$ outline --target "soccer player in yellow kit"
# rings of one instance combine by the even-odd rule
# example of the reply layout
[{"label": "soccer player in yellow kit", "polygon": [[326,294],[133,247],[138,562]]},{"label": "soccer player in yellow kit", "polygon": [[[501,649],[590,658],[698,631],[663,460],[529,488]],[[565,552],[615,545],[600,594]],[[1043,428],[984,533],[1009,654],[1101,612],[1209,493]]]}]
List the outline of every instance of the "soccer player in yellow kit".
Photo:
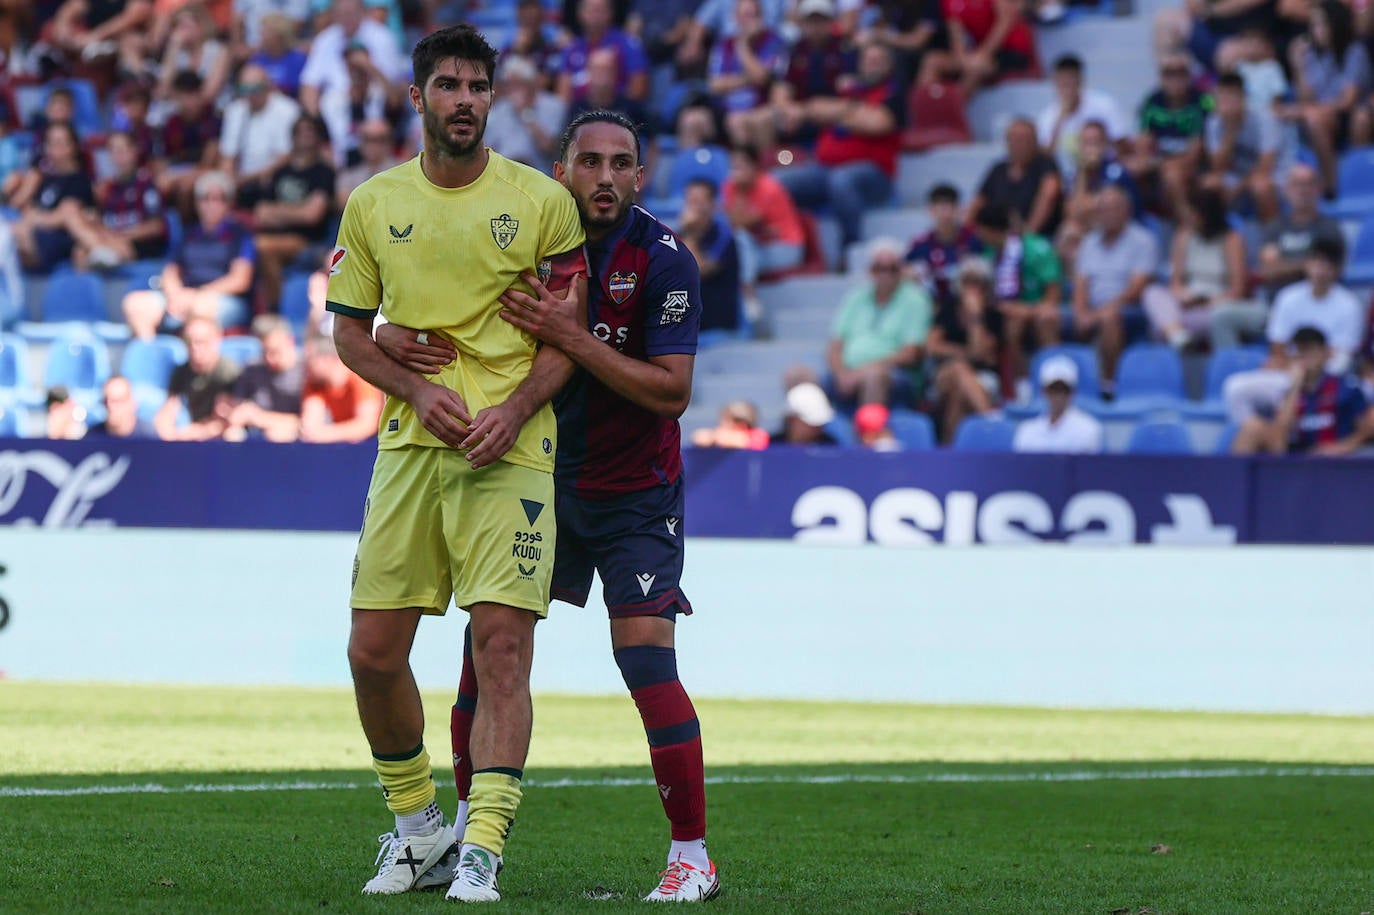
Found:
[{"label": "soccer player in yellow kit", "polygon": [[[448,897],[468,901],[495,901],[503,846],[515,815],[531,728],[529,678],[535,621],[547,614],[555,537],[553,477],[556,424],[548,401],[565,375],[566,357],[500,319],[499,296],[525,273],[536,272],[555,289],[567,290],[586,269],[578,210],[561,184],[482,146],[492,96],[496,53],[479,33],[465,24],[430,34],[413,51],[412,103],[424,124],[422,155],[366,181],[348,198],[332,263],[326,307],[336,315],[334,337],[345,364],[388,395],[380,423],[379,446],[353,570],[349,656],[360,718],[397,831],[383,837],[378,874],[364,885],[363,893],[404,893],[448,850],[452,836],[436,804],[429,756],[423,745],[423,709],[408,658],[421,614],[444,614],[451,600],[468,611],[480,690],[471,749],[475,769],[458,869]],[[391,360],[375,344],[371,329],[378,310],[388,321],[431,329],[454,346],[459,356],[434,375],[423,376]]]}]

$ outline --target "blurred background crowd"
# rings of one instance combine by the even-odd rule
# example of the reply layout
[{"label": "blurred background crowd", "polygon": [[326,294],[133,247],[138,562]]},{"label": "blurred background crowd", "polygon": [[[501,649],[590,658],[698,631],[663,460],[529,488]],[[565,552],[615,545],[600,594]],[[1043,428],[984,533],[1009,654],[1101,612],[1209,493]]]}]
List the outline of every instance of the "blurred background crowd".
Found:
[{"label": "blurred background crowd", "polygon": [[535,0],[0,0],[0,436],[357,441],[375,435],[381,396],[343,367],[329,340],[324,294],[339,212],[353,187],[419,150],[419,125],[408,101],[410,47],[431,28],[471,20],[502,50],[486,143],[503,154],[547,171],[565,124],[586,108],[619,108],[645,127],[647,180],[640,203],[678,231],[703,268],[703,345],[684,433],[697,446],[755,448],[785,445],[1089,452],[1356,453],[1374,438],[1374,343],[1367,304],[1374,276],[1374,5],[1332,0],[1119,0],[1068,5],[1053,0]]}]

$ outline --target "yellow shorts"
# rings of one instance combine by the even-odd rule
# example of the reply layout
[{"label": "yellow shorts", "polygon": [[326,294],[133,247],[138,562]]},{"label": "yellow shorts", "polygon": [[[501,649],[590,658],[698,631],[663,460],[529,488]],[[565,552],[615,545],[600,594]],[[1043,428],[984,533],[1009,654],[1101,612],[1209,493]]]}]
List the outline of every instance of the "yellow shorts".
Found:
[{"label": "yellow shorts", "polygon": [[418,607],[428,614],[444,615],[451,600],[464,609],[476,603],[494,602],[547,616],[555,546],[554,489],[552,474],[502,461],[474,472],[461,452],[448,448],[412,445],[377,452],[353,572],[351,607],[355,609],[394,609]]}]

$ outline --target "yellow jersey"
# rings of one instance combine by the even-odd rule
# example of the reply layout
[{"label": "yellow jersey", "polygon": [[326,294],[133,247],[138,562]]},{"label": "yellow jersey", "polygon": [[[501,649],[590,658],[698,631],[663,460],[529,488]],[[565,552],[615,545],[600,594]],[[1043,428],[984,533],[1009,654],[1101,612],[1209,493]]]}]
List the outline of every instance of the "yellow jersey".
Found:
[{"label": "yellow jersey", "polygon": [[[461,188],[443,188],[430,183],[421,169],[422,155],[370,178],[350,194],[343,215],[328,281],[327,310],[367,320],[379,312],[390,322],[441,333],[457,348],[457,358],[430,379],[457,391],[474,417],[481,409],[504,402],[529,373],[539,341],[500,318],[498,295],[519,282],[520,274],[537,272],[549,258],[579,249],[585,238],[572,194],[550,177],[489,150],[488,164],[478,179]],[[552,473],[557,426],[550,406],[545,405],[526,423],[505,461]],[[407,444],[447,447],[424,428],[408,403],[388,396],[379,424],[379,449],[393,449]]]}]

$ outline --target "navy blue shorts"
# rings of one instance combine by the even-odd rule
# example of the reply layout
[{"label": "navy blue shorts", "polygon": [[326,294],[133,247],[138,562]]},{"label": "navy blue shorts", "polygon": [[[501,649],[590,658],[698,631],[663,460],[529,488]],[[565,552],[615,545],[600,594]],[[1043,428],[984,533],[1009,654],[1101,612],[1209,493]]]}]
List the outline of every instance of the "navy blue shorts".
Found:
[{"label": "navy blue shorts", "polygon": [[690,614],[692,609],[680,586],[684,555],[683,528],[683,482],[681,476],[676,482],[600,501],[583,498],[560,486],[556,494],[557,537],[551,597],[585,607],[595,571],[602,579],[604,599],[611,618],[656,615],[671,619],[678,613]]}]

